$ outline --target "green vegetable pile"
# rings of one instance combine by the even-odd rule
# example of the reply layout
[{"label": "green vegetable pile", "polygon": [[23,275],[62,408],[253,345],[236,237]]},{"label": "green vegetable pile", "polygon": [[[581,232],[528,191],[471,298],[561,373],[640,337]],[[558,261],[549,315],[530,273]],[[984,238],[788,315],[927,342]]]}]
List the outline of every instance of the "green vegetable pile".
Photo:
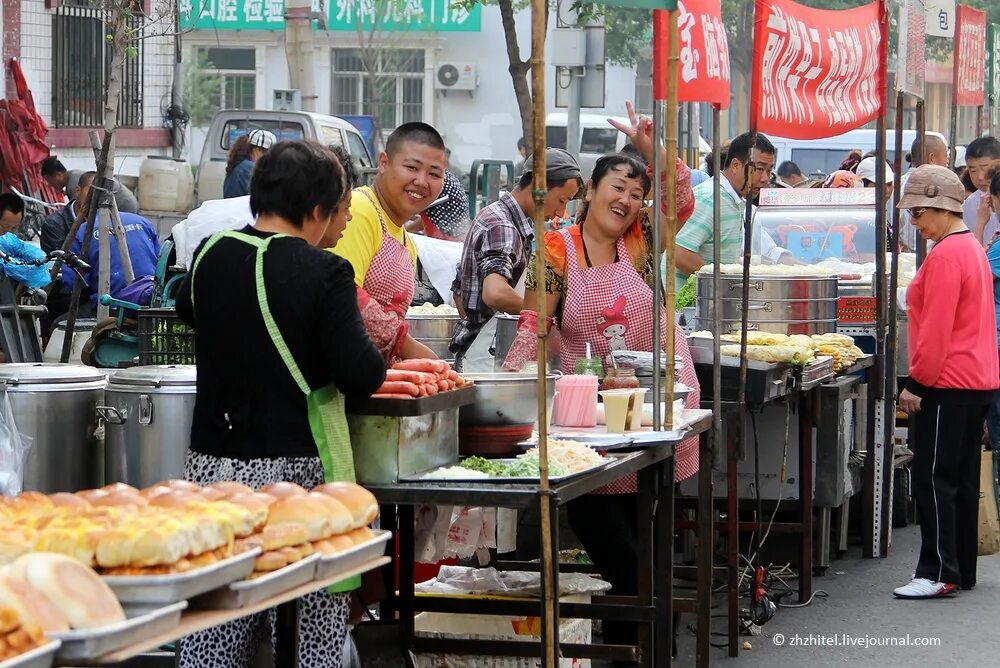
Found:
[{"label": "green vegetable pile", "polygon": [[487,459],[479,456],[474,456],[466,459],[461,462],[462,467],[468,469],[482,472],[495,477],[505,477],[508,473],[508,466],[500,461]]},{"label": "green vegetable pile", "polygon": [[[507,477],[540,477],[539,461],[537,455],[531,454],[522,454],[517,457],[513,464],[511,464],[507,471]],[[550,462],[549,467],[549,475],[555,477],[566,475],[567,473],[564,467],[554,462]]]},{"label": "green vegetable pile", "polygon": [[692,307],[696,305],[696,283],[697,273],[690,275],[681,289],[677,292],[675,305],[677,309]]}]

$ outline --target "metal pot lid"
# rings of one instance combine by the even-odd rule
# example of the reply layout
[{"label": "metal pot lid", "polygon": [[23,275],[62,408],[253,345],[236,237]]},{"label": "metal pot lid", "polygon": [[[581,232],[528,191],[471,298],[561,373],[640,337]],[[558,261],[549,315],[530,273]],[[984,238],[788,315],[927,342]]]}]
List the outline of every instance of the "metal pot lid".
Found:
[{"label": "metal pot lid", "polygon": [[163,387],[192,386],[196,384],[196,365],[151,365],[149,366],[136,366],[119,371],[112,376],[109,382],[114,385],[150,387]]},{"label": "metal pot lid", "polygon": [[0,381],[12,385],[39,384],[68,384],[102,382],[106,379],[99,369],[82,365],[54,363],[5,363],[0,365]]}]

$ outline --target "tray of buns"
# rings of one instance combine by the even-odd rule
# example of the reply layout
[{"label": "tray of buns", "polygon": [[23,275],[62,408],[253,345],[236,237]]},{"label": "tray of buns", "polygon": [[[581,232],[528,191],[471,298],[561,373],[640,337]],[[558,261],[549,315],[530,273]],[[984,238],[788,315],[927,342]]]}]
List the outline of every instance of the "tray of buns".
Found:
[{"label": "tray of buns", "polygon": [[73,661],[85,661],[99,658],[123,648],[163,634],[178,625],[182,613],[187,606],[187,601],[182,601],[131,617],[124,621],[109,625],[49,634],[55,639],[62,642],[56,653],[56,657],[60,662]]},{"label": "tray of buns", "polygon": [[61,644],[57,639],[46,643],[14,657],[0,661],[0,668],[50,668],[53,664],[55,655]]},{"label": "tray of buns", "polygon": [[371,532],[371,537],[349,548],[330,554],[323,554],[318,562],[315,578],[317,580],[324,580],[334,576],[340,572],[346,572],[375,559],[381,557],[385,554],[386,544],[393,534],[389,531],[381,530],[375,530]]},{"label": "tray of buns", "polygon": [[192,608],[207,609],[236,609],[255,604],[273,597],[281,593],[308,583],[314,579],[320,554],[315,552],[312,555],[275,571],[264,573],[255,573],[248,579],[232,583],[227,586],[196,597],[191,603]]},{"label": "tray of buns", "polygon": [[232,583],[244,579],[252,573],[254,568],[254,561],[260,553],[260,548],[252,548],[244,552],[203,567],[181,573],[158,575],[131,575],[103,576],[103,580],[112,590],[121,602],[129,611],[148,610],[186,600],[216,589],[223,588]]}]

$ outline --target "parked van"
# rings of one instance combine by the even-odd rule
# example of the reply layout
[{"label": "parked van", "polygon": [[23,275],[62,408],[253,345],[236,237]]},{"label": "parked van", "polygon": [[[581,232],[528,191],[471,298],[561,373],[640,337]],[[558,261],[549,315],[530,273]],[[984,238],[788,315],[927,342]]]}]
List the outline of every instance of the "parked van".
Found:
[{"label": "parked van", "polygon": [[[828,175],[837,169],[852,149],[859,149],[863,154],[876,149],[877,130],[859,129],[829,138],[810,140],[792,139],[768,136],[777,149],[776,166],[787,160],[795,162],[806,176]],[[888,130],[886,134],[887,140],[887,159],[891,165],[895,156],[895,130]],[[902,143],[904,156],[909,152],[911,146],[917,135],[916,130],[904,130]],[[947,143],[942,134],[928,131],[927,136],[936,136]],[[904,159],[903,169],[904,173],[908,166]]]},{"label": "parked van", "polygon": [[[588,179],[592,173],[597,160],[604,155],[620,151],[628,141],[628,137],[610,125],[606,115],[580,113],[581,142],[578,159],[583,176]],[[554,112],[546,115],[546,142],[548,147],[565,149],[567,145],[567,112]],[[702,156],[711,153],[711,147],[704,138],[699,137],[699,151]],[[626,125],[630,124],[629,118],[614,118]]]},{"label": "parked van", "polygon": [[342,119],[332,116],[306,112],[262,110],[221,110],[213,118],[202,152],[196,187],[197,202],[223,198],[223,187],[227,157],[231,145],[236,139],[254,129],[263,129],[274,133],[278,140],[314,140],[324,145],[338,145],[343,147],[350,155],[359,169],[371,169],[376,166],[364,139],[352,124]]}]

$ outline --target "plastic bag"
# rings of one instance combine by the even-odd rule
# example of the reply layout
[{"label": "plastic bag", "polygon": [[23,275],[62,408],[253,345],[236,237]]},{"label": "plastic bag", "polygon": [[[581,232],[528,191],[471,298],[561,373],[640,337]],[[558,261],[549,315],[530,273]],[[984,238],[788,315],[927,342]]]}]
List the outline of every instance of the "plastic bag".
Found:
[{"label": "plastic bag", "polygon": [[21,493],[23,485],[23,477],[24,463],[31,444],[32,440],[19,432],[15,423],[13,411],[8,392],[4,389],[0,403],[0,494],[7,496],[15,496]]},{"label": "plastic bag", "polygon": [[52,263],[30,264],[34,262],[42,262],[45,258],[45,253],[39,248],[20,239],[14,233],[8,233],[0,236],[0,251],[21,262],[30,263],[28,264],[19,264],[15,262],[2,262],[3,274],[31,289],[38,289],[46,286],[51,283],[50,271]]},{"label": "plastic bag", "polygon": [[537,360],[538,333],[537,326],[537,312],[529,310],[523,310],[519,316],[517,334],[508,351],[502,366],[504,371],[513,372],[520,372],[525,363]]}]

